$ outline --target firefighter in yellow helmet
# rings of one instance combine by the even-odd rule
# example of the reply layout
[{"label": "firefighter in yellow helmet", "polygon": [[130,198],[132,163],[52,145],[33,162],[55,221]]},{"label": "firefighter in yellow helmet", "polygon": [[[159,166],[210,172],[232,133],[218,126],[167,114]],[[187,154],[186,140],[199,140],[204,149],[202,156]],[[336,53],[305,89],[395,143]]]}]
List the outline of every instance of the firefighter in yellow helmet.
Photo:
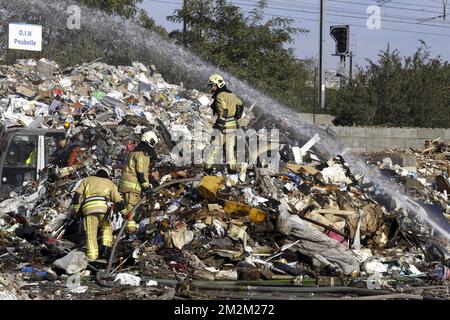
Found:
[{"label": "firefighter in yellow helmet", "polygon": [[208,81],[208,85],[211,89],[213,95],[212,97],[214,100],[211,106],[214,115],[218,116],[213,128],[219,130],[221,134],[220,139],[218,139],[214,135],[211,140],[211,149],[210,153],[207,157],[205,165],[205,169],[210,170],[213,166],[220,147],[221,148],[225,145],[225,149],[226,161],[230,170],[235,172],[237,169],[237,163],[235,153],[234,151],[236,143],[236,131],[238,127],[237,121],[242,117],[243,111],[243,106],[242,102],[235,94],[228,90],[223,77],[217,74],[212,74]]},{"label": "firefighter in yellow helmet", "polygon": [[98,170],[95,176],[91,176],[83,179],[76,190],[72,202],[73,208],[77,214],[82,214],[86,243],[86,254],[89,261],[94,261],[98,259],[99,255],[99,250],[97,240],[97,234],[99,227],[102,231],[102,244],[101,257],[105,259],[109,257],[113,240],[113,228],[110,220],[114,210],[126,216],[125,206],[117,187],[110,179],[110,174],[108,168],[103,167]]},{"label": "firefighter in yellow helmet", "polygon": [[[155,145],[159,142],[155,132],[149,131],[142,134],[141,142],[130,154],[126,165],[123,171],[122,178],[119,187],[119,191],[124,194],[124,199],[127,212],[131,212],[135,205],[139,202],[143,195],[151,198],[153,185],[157,185],[156,181],[150,174],[150,169],[151,159],[156,157],[156,153],[154,149]],[[128,233],[133,233],[137,231],[137,223],[133,220],[129,220],[126,229]]]}]

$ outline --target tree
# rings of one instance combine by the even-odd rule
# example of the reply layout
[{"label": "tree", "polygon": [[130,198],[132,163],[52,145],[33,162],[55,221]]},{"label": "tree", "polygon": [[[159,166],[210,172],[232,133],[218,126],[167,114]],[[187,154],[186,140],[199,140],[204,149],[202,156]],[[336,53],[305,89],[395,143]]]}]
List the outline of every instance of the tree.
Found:
[{"label": "tree", "polygon": [[168,35],[167,31],[161,26],[157,26],[154,20],[149,16],[145,10],[141,9],[137,6],[143,2],[143,0],[77,0],[81,3],[90,7],[99,9],[110,14],[115,14],[124,18],[129,19],[136,19],[140,25],[144,27],[155,31],[164,36]]},{"label": "tree", "polygon": [[428,48],[425,43],[421,41],[421,45],[411,57],[401,58],[397,50],[391,50],[389,46],[385,51],[381,51],[376,62],[368,60],[368,66],[364,69],[358,68],[354,81],[336,92],[331,93],[331,112],[337,115],[338,123],[344,125],[381,125],[398,126],[447,127],[450,122],[450,96],[449,92],[450,74],[450,65],[439,57],[432,58]]},{"label": "tree", "polygon": [[308,98],[313,94],[312,89],[306,86],[308,72],[303,64],[296,60],[293,49],[286,46],[292,43],[296,35],[306,33],[307,30],[293,27],[293,19],[275,17],[264,22],[264,10],[267,5],[267,1],[261,0],[248,16],[244,16],[241,9],[223,0],[189,0],[184,8],[175,11],[173,15],[167,18],[172,22],[187,23],[187,33],[182,30],[176,30],[168,35],[179,44],[184,44],[191,50],[206,60],[211,62],[228,71],[238,77],[244,79],[257,88],[286,104],[301,110],[309,110],[314,101]]},{"label": "tree", "polygon": [[136,16],[138,12],[138,5],[144,1],[142,0],[77,0],[85,5],[92,7],[97,8],[105,12],[112,14],[116,14],[125,18],[131,18]]},{"label": "tree", "polygon": [[[156,26],[153,20],[142,10],[137,5],[142,1],[118,0],[111,1],[89,0],[78,0],[82,8],[82,22],[80,30],[67,28],[67,11],[68,3],[61,1],[56,2],[52,0],[40,0],[36,6],[31,6],[24,0],[6,2],[0,16],[0,26],[7,26],[9,22],[18,21],[25,21],[43,26],[43,47],[39,55],[34,52],[14,50],[9,52],[8,56],[0,56],[1,63],[12,63],[18,59],[44,57],[55,61],[63,67],[76,65],[95,60],[100,58],[103,62],[115,65],[128,65],[138,60],[148,64],[157,64],[161,59],[155,55],[149,56],[148,51],[143,41],[133,43],[133,38],[127,35],[128,21],[131,20],[144,28],[167,36],[167,32],[163,28]],[[0,49],[6,47],[7,37],[0,37]],[[7,30],[0,27],[0,33],[4,34]],[[123,17],[123,19],[117,19],[117,15]],[[153,33],[149,31],[142,36]],[[111,24],[115,24],[115,28],[111,28]],[[87,4],[91,10],[86,8]]]}]

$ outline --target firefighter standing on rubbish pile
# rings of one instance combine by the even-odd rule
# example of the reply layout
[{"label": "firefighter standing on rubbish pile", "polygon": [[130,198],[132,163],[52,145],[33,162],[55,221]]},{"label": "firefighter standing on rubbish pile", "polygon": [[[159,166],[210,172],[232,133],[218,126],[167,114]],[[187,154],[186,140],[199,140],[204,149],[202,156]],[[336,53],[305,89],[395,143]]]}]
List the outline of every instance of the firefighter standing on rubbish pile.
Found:
[{"label": "firefighter standing on rubbish pile", "polygon": [[[143,195],[150,197],[152,196],[152,190],[153,186],[158,184],[156,180],[150,174],[150,169],[151,159],[157,157],[154,148],[158,142],[158,139],[155,133],[151,131],[148,131],[142,134],[141,143],[132,151],[128,157],[127,163],[123,171],[122,178],[119,187],[119,191],[123,193],[127,212],[130,213],[134,207],[141,199]],[[137,223],[133,220],[129,220],[126,227],[127,232],[134,233],[137,231]]]},{"label": "firefighter standing on rubbish pile", "polygon": [[102,167],[97,171],[96,176],[84,178],[76,190],[72,202],[74,211],[78,214],[81,213],[83,217],[83,224],[86,240],[86,254],[89,261],[95,261],[99,256],[97,237],[98,228],[102,229],[102,243],[101,256],[105,259],[109,258],[110,253],[113,240],[113,228],[111,222],[113,211],[120,212],[126,216],[125,205],[117,187],[110,179],[110,173],[108,168]]},{"label": "firefighter standing on rubbish pile", "polygon": [[237,162],[235,154],[236,137],[236,133],[238,126],[237,122],[242,116],[244,107],[241,100],[233,93],[228,89],[224,80],[223,77],[217,74],[212,74],[208,81],[208,85],[211,89],[213,95],[212,97],[214,100],[211,106],[214,115],[217,115],[217,119],[213,127],[214,129],[218,129],[221,133],[218,141],[216,136],[211,137],[211,149],[204,166],[206,170],[212,169],[216,157],[219,151],[219,148],[223,148],[223,144],[225,147],[226,162],[230,171],[237,171]]}]

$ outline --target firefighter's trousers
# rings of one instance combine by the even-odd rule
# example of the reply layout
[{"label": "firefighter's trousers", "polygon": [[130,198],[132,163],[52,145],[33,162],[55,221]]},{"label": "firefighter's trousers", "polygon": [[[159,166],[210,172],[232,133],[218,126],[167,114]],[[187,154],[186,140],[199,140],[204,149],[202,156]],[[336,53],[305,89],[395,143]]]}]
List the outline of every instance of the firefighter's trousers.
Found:
[{"label": "firefighter's trousers", "polygon": [[222,152],[225,148],[225,156],[226,162],[230,170],[236,171],[237,167],[237,162],[235,153],[236,139],[236,129],[224,129],[219,136],[212,136],[209,154],[208,154],[205,165],[205,169],[211,169],[215,163],[216,164],[222,163]]},{"label": "firefighter's trousers", "polygon": [[102,231],[102,245],[106,247],[112,247],[113,239],[113,228],[111,222],[107,219],[104,220],[104,213],[94,214],[83,215],[83,222],[86,240],[86,253],[88,260],[94,261],[99,257],[99,253],[97,237],[99,226]]},{"label": "firefighter's trousers", "polygon": [[[128,192],[123,194],[123,196],[127,212],[127,213],[131,212],[136,205],[141,199],[141,194],[132,192]],[[130,233],[133,233],[137,231],[137,225],[135,221],[131,220],[127,222],[126,231]]]}]

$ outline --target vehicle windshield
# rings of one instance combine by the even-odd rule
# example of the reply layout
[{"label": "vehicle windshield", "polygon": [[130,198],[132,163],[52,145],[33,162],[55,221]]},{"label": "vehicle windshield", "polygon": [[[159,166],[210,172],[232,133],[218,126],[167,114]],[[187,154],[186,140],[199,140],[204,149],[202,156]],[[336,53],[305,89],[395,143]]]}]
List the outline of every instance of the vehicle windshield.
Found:
[{"label": "vehicle windshield", "polygon": [[17,135],[13,138],[6,152],[6,156],[3,170],[2,183],[14,186],[20,186],[25,182],[35,180],[37,175],[38,136]]}]

